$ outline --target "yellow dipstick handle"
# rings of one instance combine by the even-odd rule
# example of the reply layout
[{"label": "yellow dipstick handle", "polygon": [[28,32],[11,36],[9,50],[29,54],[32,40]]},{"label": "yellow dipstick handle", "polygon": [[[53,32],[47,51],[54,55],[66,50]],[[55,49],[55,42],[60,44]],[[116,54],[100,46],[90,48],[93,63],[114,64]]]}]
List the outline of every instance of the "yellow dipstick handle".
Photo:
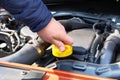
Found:
[{"label": "yellow dipstick handle", "polygon": [[53,56],[60,58],[66,57],[70,56],[73,52],[72,47],[71,45],[65,45],[65,51],[61,52],[63,51],[60,51],[58,47],[54,45],[52,45],[52,52]]}]

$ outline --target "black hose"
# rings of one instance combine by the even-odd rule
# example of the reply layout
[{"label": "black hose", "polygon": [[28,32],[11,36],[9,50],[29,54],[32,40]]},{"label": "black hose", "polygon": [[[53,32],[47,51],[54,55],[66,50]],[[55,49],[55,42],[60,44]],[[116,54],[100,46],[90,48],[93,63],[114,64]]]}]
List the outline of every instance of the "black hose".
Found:
[{"label": "black hose", "polygon": [[59,20],[60,23],[65,27],[66,31],[70,31],[78,29],[91,28],[92,28],[92,25],[91,24],[83,23],[72,20]]},{"label": "black hose", "polygon": [[117,45],[119,45],[120,43],[120,35],[119,34],[117,35],[110,34],[112,35],[108,36],[108,37],[105,41],[103,48],[101,51],[102,55],[100,58],[100,64],[110,64],[112,61],[114,57],[114,52],[116,49]]},{"label": "black hose", "polygon": [[[69,19],[67,20],[59,20],[59,21],[65,28],[67,32],[68,30],[68,32],[73,30],[80,29],[84,29],[88,28],[89,29],[93,29],[93,24],[91,24],[85,23],[81,21],[77,21],[77,19]],[[95,26],[96,30],[100,30],[99,33],[104,31],[106,24],[105,26],[105,22],[101,22],[99,23]]]},{"label": "black hose", "polygon": [[101,35],[97,35],[94,40],[91,46],[89,57],[89,61],[92,62],[94,62],[95,56],[97,50],[97,46],[98,46],[101,40]]},{"label": "black hose", "polygon": [[36,49],[34,49],[36,48],[32,46],[34,45],[28,44],[27,44],[23,47],[17,52],[11,55],[1,58],[0,57],[0,61],[14,62],[18,63],[27,64],[31,64],[35,62],[35,61],[39,59],[40,55],[38,54]]}]

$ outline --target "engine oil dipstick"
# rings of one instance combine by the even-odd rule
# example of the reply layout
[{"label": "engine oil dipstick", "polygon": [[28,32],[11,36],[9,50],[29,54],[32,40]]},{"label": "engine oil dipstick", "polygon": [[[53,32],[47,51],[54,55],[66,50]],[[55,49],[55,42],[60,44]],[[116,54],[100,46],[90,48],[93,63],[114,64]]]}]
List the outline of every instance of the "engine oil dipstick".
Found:
[{"label": "engine oil dipstick", "polygon": [[60,51],[58,47],[54,45],[52,45],[52,52],[53,56],[60,58],[68,57],[69,56],[73,53],[72,46],[70,45],[65,45],[65,51]]}]

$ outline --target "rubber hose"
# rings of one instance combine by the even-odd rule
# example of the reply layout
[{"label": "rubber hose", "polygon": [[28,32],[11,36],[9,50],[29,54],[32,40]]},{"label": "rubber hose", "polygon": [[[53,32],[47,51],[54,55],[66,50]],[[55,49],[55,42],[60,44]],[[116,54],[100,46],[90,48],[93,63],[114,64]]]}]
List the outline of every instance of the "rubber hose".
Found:
[{"label": "rubber hose", "polygon": [[90,56],[89,60],[90,62],[94,62],[96,52],[98,44],[100,43],[101,35],[97,35],[92,43],[92,45],[90,51],[89,58]]},{"label": "rubber hose", "polygon": [[92,28],[92,25],[90,24],[77,22],[72,20],[59,20],[60,23],[65,27],[66,31],[71,31],[77,29]]},{"label": "rubber hose", "polygon": [[110,64],[112,61],[114,56],[114,52],[116,49],[117,45],[119,45],[120,43],[120,35],[112,35],[108,36],[108,37],[105,41],[104,45],[101,51],[102,55],[100,58],[100,64]]},{"label": "rubber hose", "polygon": [[14,62],[18,63],[27,64],[31,64],[35,62],[35,61],[39,59],[40,55],[36,52],[38,51],[32,46],[34,45],[28,44],[27,44],[23,47],[17,52],[11,55],[1,58],[0,57],[0,61]]}]

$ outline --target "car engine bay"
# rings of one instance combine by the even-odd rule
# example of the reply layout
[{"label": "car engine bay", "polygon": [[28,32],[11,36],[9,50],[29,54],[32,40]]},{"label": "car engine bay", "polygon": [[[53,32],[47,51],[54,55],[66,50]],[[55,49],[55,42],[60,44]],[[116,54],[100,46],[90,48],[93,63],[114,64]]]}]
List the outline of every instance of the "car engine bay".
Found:
[{"label": "car engine bay", "polygon": [[[87,74],[97,76],[99,76],[111,78],[120,79],[120,28],[120,15],[116,14],[107,14],[101,13],[103,14],[84,12],[77,11],[57,10],[51,10],[51,12],[56,20],[58,20],[65,28],[69,36],[70,35],[74,40],[74,42],[72,46],[73,47],[73,51],[72,55],[69,56],[64,58],[59,58],[55,57],[52,55],[51,44],[45,42],[40,39],[37,34],[30,31],[29,27],[22,23],[16,20],[15,19],[10,13],[3,9],[0,9],[0,61],[14,62],[24,64],[30,64],[28,65],[36,64],[37,66],[41,66],[46,68],[50,68],[54,69],[61,70],[83,74]],[[42,53],[39,54],[39,52],[35,50],[39,50],[39,48],[41,49]]]}]

